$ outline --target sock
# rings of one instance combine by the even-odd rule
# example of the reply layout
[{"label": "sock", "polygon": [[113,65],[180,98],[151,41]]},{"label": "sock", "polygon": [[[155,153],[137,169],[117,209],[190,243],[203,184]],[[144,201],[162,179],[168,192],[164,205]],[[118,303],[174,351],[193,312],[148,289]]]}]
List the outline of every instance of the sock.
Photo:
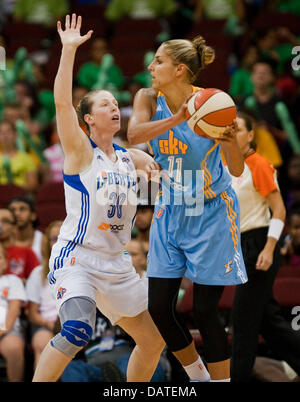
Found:
[{"label": "sock", "polygon": [[195,381],[208,382],[210,379],[210,375],[200,357],[193,363],[187,366],[183,366],[187,374],[192,381],[195,380]]},{"label": "sock", "polygon": [[211,380],[215,381],[226,382],[230,382],[230,360],[228,357],[228,359],[221,361],[207,363],[209,373],[210,373]]},{"label": "sock", "polygon": [[230,382],[231,379],[229,378],[225,378],[227,379],[214,380],[210,380],[210,382]]}]

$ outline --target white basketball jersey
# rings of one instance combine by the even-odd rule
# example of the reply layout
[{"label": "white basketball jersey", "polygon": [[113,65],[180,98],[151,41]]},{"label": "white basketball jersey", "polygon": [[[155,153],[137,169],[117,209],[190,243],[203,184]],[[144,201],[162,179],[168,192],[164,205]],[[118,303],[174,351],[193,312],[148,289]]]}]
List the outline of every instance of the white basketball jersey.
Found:
[{"label": "white basketball jersey", "polygon": [[117,158],[117,162],[112,162],[100,148],[91,140],[94,152],[92,163],[84,172],[77,175],[63,175],[64,179],[65,199],[67,216],[61,228],[55,250],[61,244],[59,260],[66,259],[76,247],[83,247],[99,257],[106,258],[117,255],[125,250],[125,245],[129,242],[136,215],[136,198],[137,188],[136,171],[132,160],[127,150],[113,143]]}]

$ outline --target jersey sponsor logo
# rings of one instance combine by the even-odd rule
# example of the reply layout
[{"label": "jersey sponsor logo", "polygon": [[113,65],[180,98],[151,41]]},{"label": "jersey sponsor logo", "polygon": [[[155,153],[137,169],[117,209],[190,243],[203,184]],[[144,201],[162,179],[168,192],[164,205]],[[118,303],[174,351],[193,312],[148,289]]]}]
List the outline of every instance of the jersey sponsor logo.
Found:
[{"label": "jersey sponsor logo", "polygon": [[2,297],[7,298],[8,296],[8,288],[4,288],[2,291]]},{"label": "jersey sponsor logo", "polygon": [[124,224],[120,225],[110,225],[111,232],[116,232],[120,231],[124,229]]},{"label": "jersey sponsor logo", "polygon": [[109,224],[102,222],[98,227],[98,229],[105,231],[109,229],[110,228],[110,224]]},{"label": "jersey sponsor logo", "polygon": [[57,299],[61,299],[64,295],[66,293],[66,289],[62,287],[60,287],[57,292]]},{"label": "jersey sponsor logo", "polygon": [[76,261],[75,257],[72,257],[70,263],[70,264],[72,267],[75,263],[75,259]]},{"label": "jersey sponsor logo", "polygon": [[178,155],[179,154],[186,154],[187,148],[188,150],[188,145],[179,140],[175,137],[174,136],[174,132],[171,130],[169,130],[169,135],[168,139],[165,139],[159,140],[159,148],[161,153],[166,154]]},{"label": "jersey sponsor logo", "polygon": [[108,224],[104,222],[102,222],[98,227],[98,229],[105,231],[107,231],[109,228],[111,232],[116,232],[120,231],[124,229],[124,224],[119,225],[115,224]]}]

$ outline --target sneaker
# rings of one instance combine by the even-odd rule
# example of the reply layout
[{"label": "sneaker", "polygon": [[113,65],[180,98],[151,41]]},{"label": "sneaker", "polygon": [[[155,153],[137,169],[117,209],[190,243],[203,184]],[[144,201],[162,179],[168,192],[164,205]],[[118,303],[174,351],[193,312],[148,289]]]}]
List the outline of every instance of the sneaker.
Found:
[{"label": "sneaker", "polygon": [[126,382],[125,376],[124,375],[116,365],[111,362],[107,361],[109,362],[102,363],[100,366],[102,370],[103,380],[105,382]]}]

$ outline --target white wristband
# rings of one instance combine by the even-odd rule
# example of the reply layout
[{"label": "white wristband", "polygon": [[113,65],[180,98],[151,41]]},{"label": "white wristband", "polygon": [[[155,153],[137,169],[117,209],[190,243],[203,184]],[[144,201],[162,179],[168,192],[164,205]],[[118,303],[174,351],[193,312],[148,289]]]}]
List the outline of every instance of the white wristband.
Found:
[{"label": "white wristband", "polygon": [[281,220],[276,218],[272,218],[270,221],[267,237],[271,237],[275,238],[278,241],[280,237],[284,227],[284,222]]}]

